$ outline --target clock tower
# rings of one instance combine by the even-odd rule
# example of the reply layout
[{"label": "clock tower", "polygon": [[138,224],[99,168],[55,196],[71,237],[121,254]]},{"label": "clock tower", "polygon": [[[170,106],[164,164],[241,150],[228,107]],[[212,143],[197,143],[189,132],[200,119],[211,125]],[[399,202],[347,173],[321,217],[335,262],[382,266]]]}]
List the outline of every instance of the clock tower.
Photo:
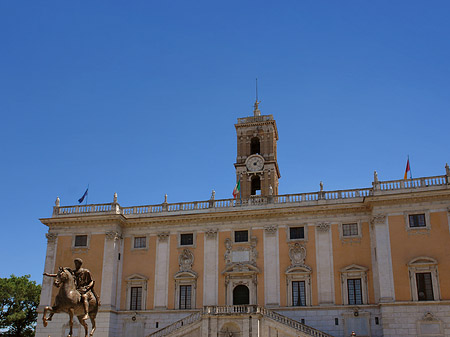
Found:
[{"label": "clock tower", "polygon": [[259,103],[256,99],[254,106],[253,117],[238,118],[238,122],[235,125],[237,137],[237,156],[235,165],[236,173],[236,182],[240,180],[240,192],[242,198],[248,198],[255,195],[267,196],[278,194],[278,181],[281,176],[277,161],[277,144],[278,136],[276,123],[272,115],[262,115],[258,107]]}]

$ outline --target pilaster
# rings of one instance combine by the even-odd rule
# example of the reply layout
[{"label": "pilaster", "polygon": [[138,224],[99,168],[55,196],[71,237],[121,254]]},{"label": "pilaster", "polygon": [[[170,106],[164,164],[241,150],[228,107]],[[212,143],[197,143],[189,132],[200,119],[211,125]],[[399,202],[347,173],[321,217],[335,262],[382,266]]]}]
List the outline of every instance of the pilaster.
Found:
[{"label": "pilaster", "polygon": [[278,230],[277,226],[272,225],[264,228],[264,283],[265,305],[270,306],[280,306],[280,284],[279,261],[279,253]]},{"label": "pilaster", "polygon": [[168,232],[162,232],[158,234],[156,250],[156,262],[155,279],[154,302],[154,309],[167,309],[168,303],[168,290],[169,268],[170,246],[170,236]]},{"label": "pilaster", "polygon": [[[47,248],[44,268],[44,272],[49,273],[54,273],[57,248],[57,235],[52,233],[46,233],[47,243]],[[43,278],[41,294],[40,299],[40,303],[39,307],[42,308],[51,305],[51,296],[52,292],[53,278],[45,276]]]},{"label": "pilaster", "polygon": [[319,305],[333,304],[335,301],[334,278],[333,267],[333,254],[332,247],[331,226],[327,223],[321,223],[316,225],[316,251],[317,269]]},{"label": "pilaster", "polygon": [[204,254],[203,297],[203,306],[208,305],[218,305],[218,273],[219,275],[218,266],[218,240],[217,229],[210,229],[205,232],[204,239]]},{"label": "pilaster", "polygon": [[121,235],[115,231],[107,231],[105,236],[104,251],[102,274],[101,295],[102,310],[114,310],[116,306],[117,278],[118,280],[118,256],[120,251],[121,241]]},{"label": "pilaster", "polygon": [[372,217],[371,222],[375,236],[375,249],[379,286],[379,302],[385,303],[394,301],[395,297],[393,275],[393,271],[391,254],[391,250],[389,230],[388,217],[383,214],[379,214]]}]

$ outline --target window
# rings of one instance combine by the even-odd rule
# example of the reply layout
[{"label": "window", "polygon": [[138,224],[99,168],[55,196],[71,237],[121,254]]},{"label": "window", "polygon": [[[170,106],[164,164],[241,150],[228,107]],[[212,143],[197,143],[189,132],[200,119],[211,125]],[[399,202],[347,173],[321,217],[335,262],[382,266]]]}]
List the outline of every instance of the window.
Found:
[{"label": "window", "polygon": [[429,273],[416,273],[416,279],[418,296],[418,300],[421,301],[425,301],[434,300],[432,284],[432,280],[431,273],[427,272]]},{"label": "window", "polygon": [[311,268],[305,265],[299,266],[300,265],[295,265],[290,267],[286,271],[286,280],[288,285],[287,290],[287,298],[288,306],[311,306]]},{"label": "window", "polygon": [[253,137],[251,140],[251,151],[250,155],[256,154],[260,154],[260,141],[258,137]]},{"label": "window", "polygon": [[142,248],[146,248],[146,238],[145,236],[143,237],[134,237],[134,248],[137,249]]},{"label": "window", "polygon": [[410,281],[412,300],[415,301],[434,301],[440,299],[440,292],[437,261],[429,257],[418,257],[409,262],[408,266],[409,268]]},{"label": "window", "polygon": [[88,237],[87,235],[76,235],[75,237],[74,246],[77,247],[87,247]]},{"label": "window", "polygon": [[340,270],[341,274],[341,283],[342,301],[344,305],[353,305],[368,304],[368,293],[367,276],[368,268],[354,264],[353,264]]},{"label": "window", "polygon": [[342,233],[344,237],[354,236],[358,236],[358,224],[356,223],[353,223],[349,224],[342,224]]},{"label": "window", "polygon": [[191,309],[191,285],[180,285],[179,305],[179,309]]},{"label": "window", "polygon": [[126,298],[127,307],[131,310],[146,310],[147,284],[148,278],[142,275],[138,274],[133,274],[126,278],[127,287]]},{"label": "window", "polygon": [[246,230],[242,230],[240,231],[235,231],[234,233],[235,241],[236,243],[243,242],[248,242],[248,231]]},{"label": "window", "polygon": [[305,231],[303,226],[299,227],[290,227],[289,230],[289,234],[290,240],[303,239],[305,238]]},{"label": "window", "polygon": [[413,215],[409,215],[409,225],[411,228],[420,227],[426,227],[425,214],[411,214]]},{"label": "window", "polygon": [[292,305],[295,306],[306,306],[306,294],[305,281],[293,281],[292,284]]},{"label": "window", "polygon": [[180,237],[180,245],[184,246],[185,245],[192,245],[194,244],[193,233],[187,233],[185,234],[181,234]]},{"label": "window", "polygon": [[131,287],[131,293],[130,310],[141,310],[142,308],[142,287]]},{"label": "window", "polygon": [[362,294],[361,279],[357,278],[359,279],[347,279],[347,284],[348,290],[347,288],[348,294],[348,304],[353,305],[363,304],[362,303]]}]

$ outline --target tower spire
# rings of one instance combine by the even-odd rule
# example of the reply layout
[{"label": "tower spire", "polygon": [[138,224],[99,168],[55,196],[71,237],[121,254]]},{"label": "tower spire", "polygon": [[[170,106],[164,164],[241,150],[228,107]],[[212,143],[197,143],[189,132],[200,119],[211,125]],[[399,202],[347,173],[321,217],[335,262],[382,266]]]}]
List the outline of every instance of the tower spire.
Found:
[{"label": "tower spire", "polygon": [[261,102],[262,101],[258,101],[258,94],[257,77],[256,79],[256,99],[254,105],[254,116],[260,116],[261,114],[260,110],[259,110],[258,106]]}]

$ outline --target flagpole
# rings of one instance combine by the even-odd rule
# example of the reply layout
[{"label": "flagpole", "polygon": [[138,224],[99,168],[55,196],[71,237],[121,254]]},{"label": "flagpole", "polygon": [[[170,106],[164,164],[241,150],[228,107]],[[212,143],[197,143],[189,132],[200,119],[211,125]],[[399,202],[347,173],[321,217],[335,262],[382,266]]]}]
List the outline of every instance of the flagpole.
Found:
[{"label": "flagpole", "polygon": [[88,184],[86,197],[86,201],[85,205],[87,205],[88,197],[89,193],[88,189],[89,191],[89,184]]},{"label": "flagpole", "polygon": [[240,201],[240,205],[242,205],[241,190],[240,181],[240,177],[239,179],[239,187],[240,187],[239,191]]},{"label": "flagpole", "polygon": [[409,153],[408,155],[408,159],[409,167],[410,175],[410,179],[412,179],[412,175],[411,166],[409,159]]}]

